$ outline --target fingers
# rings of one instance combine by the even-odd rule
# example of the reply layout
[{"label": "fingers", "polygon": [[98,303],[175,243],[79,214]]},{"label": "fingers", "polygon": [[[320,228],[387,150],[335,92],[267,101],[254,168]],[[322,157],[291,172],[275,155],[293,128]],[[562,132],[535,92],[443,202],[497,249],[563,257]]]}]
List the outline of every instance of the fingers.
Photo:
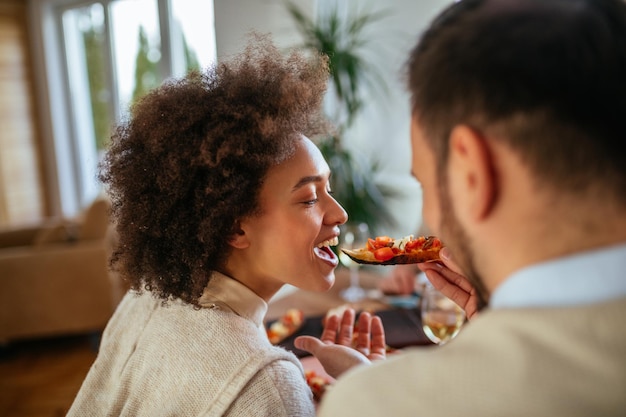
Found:
[{"label": "fingers", "polygon": [[341,322],[338,336],[337,340],[337,344],[348,346],[352,346],[353,332],[355,320],[355,313],[354,309],[349,308],[344,311]]},{"label": "fingers", "polygon": [[370,352],[370,348],[371,316],[368,312],[362,312],[359,317],[357,331],[356,344],[355,349],[357,350],[366,356],[369,356]]},{"label": "fingers", "polygon": [[339,330],[340,318],[336,315],[332,315],[327,317],[326,317],[321,338],[320,336],[321,341],[327,344],[334,344],[337,338]]},{"label": "fingers", "polygon": [[367,312],[363,312],[359,315],[358,322],[355,330],[355,313],[354,309],[348,308],[343,313],[341,318],[337,315],[333,315],[326,317],[325,326],[320,339],[309,336],[301,336],[295,339],[295,346],[299,349],[304,350],[318,356],[323,352],[329,352],[328,345],[339,345],[350,348],[353,348],[364,356],[373,360],[384,359],[386,354],[386,344],[383,325],[380,318]]},{"label": "fingers", "polygon": [[473,288],[468,279],[463,275],[453,270],[446,263],[444,268],[440,268],[440,273],[449,281],[460,288],[469,293]]},{"label": "fingers", "polygon": [[478,311],[478,300],[475,289],[467,278],[451,270],[445,265],[437,263],[421,264],[420,268],[434,287],[456,303],[458,305],[465,310],[467,318],[471,320]]},{"label": "fingers", "polygon": [[429,270],[424,273],[435,288],[464,308],[468,301],[471,294],[455,283],[450,281],[440,270]]},{"label": "fingers", "polygon": [[386,343],[383,324],[379,316],[372,316],[369,312],[364,312],[359,315],[356,343],[355,349],[367,357],[371,360],[385,359],[386,355]]},{"label": "fingers", "polygon": [[458,264],[454,261],[451,250],[447,247],[443,247],[440,252],[440,256],[442,260],[447,267],[454,272],[458,274],[463,275],[464,273]]},{"label": "fingers", "polygon": [[375,360],[384,359],[386,356],[386,343],[384,330],[383,326],[382,321],[379,316],[373,316],[371,322],[371,344],[369,360]]},{"label": "fingers", "polygon": [[[432,262],[428,263],[419,264],[419,269],[426,273],[428,271],[433,271],[440,275],[443,280],[437,279],[435,281],[439,281],[441,286],[448,284],[452,284],[457,287],[458,287],[467,292],[471,292],[473,288],[468,279],[463,275],[449,268],[447,264],[442,264],[438,262]],[[432,285],[435,285],[434,281]]]},{"label": "fingers", "polygon": [[346,346],[351,346],[352,342],[355,317],[355,313],[354,309],[348,308],[343,313],[341,317],[334,315],[326,317],[322,334],[320,338],[323,343],[330,344],[340,344]]},{"label": "fingers", "polygon": [[294,341],[294,346],[299,349],[310,353],[316,355],[321,347],[325,346],[325,343],[318,339],[312,336],[298,336]]}]

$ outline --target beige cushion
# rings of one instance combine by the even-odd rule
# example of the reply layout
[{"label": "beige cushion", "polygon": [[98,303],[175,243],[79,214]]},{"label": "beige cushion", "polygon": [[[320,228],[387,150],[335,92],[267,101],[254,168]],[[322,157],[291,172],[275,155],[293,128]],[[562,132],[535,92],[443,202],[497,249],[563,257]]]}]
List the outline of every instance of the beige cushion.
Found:
[{"label": "beige cushion", "polygon": [[76,240],[78,225],[69,221],[60,220],[56,224],[52,224],[41,228],[33,240],[33,246],[41,246],[46,244],[67,242]]},{"label": "beige cushion", "polygon": [[85,211],[79,235],[79,239],[82,240],[103,239],[106,235],[109,224],[109,218],[110,204],[107,198],[97,198]]}]

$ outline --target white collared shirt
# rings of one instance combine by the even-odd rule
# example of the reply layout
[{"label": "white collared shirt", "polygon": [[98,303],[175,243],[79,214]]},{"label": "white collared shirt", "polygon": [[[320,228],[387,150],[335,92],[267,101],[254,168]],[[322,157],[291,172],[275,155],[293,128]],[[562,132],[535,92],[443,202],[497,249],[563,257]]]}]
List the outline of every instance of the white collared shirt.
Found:
[{"label": "white collared shirt", "polygon": [[626,296],[626,244],[623,244],[581,253],[533,265],[525,268],[514,273],[493,292],[489,304],[490,308],[541,307],[572,306],[601,302]]}]

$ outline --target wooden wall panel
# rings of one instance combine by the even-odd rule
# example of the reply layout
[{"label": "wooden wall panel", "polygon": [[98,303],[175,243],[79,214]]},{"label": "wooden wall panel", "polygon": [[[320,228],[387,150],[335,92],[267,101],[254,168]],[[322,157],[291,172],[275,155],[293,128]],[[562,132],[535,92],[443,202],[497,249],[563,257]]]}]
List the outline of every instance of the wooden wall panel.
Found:
[{"label": "wooden wall panel", "polygon": [[40,149],[37,133],[32,69],[30,62],[27,17],[27,2],[20,0],[0,0],[0,228],[35,222],[44,217],[44,192],[42,184]]}]

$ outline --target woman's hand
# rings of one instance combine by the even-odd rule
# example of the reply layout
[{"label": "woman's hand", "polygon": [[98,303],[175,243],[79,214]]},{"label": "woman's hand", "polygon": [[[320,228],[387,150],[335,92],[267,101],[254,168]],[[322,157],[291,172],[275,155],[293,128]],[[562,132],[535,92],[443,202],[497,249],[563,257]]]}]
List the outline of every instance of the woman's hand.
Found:
[{"label": "woman's hand", "polygon": [[454,263],[450,250],[444,246],[440,252],[440,257],[443,263],[433,262],[418,264],[419,269],[423,271],[428,279],[434,287],[456,303],[464,310],[469,321],[476,316],[478,312],[478,296],[475,289],[466,277],[462,273],[458,265]]},{"label": "woman's hand", "polygon": [[299,349],[309,352],[317,358],[330,376],[336,378],[346,371],[356,366],[371,363],[371,361],[385,359],[386,355],[386,348],[384,330],[380,317],[374,316],[365,311],[359,315],[356,338],[353,344],[353,333],[355,318],[355,310],[350,308],[345,310],[341,318],[336,315],[329,316],[326,320],[323,332],[320,339],[310,336],[300,336],[295,339],[295,346]]}]

